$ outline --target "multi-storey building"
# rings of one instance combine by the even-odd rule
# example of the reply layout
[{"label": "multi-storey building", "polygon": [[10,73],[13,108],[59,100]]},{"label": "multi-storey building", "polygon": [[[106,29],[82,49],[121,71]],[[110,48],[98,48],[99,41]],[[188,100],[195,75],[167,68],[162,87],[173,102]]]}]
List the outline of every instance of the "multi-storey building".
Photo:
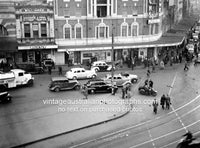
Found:
[{"label": "multi-storey building", "polygon": [[51,58],[55,60],[57,45],[55,44],[54,33],[54,18],[53,7],[52,3],[49,3],[49,4],[37,1],[23,1],[25,2],[16,3],[15,5],[16,17],[16,34],[18,45],[18,61],[16,62],[31,62],[40,64],[42,60],[43,59],[47,58]]},{"label": "multi-storey building", "polygon": [[146,56],[150,57],[154,56],[156,51],[154,46],[148,45],[150,43],[158,40],[162,35],[162,30],[163,2],[160,0],[54,0],[55,26],[55,34],[56,42],[58,45],[58,52],[60,53],[59,62],[57,59],[57,63],[62,64],[68,62],[68,59],[72,59],[73,63],[84,63],[94,56],[96,56],[98,60],[103,60],[109,62],[111,61],[112,33],[114,37],[114,59],[118,60],[123,58],[125,60],[133,56],[142,57]]},{"label": "multi-storey building", "polygon": [[16,27],[15,12],[14,5],[12,2],[4,0],[5,1],[0,0],[0,59],[3,58],[8,58],[12,60],[14,60],[15,51],[16,53],[17,51],[16,34]]}]

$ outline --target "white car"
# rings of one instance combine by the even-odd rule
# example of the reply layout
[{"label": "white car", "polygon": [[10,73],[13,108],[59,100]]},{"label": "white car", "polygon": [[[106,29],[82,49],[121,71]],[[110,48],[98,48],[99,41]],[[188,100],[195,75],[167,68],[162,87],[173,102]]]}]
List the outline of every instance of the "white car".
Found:
[{"label": "white car", "polygon": [[[113,82],[119,87],[126,85],[131,85],[131,80],[129,78],[125,77],[120,74],[114,74],[113,77]],[[108,74],[105,76],[106,77],[102,79],[106,82],[107,82],[111,83],[112,79],[112,75]]]},{"label": "white car", "polygon": [[96,78],[97,76],[96,71],[94,70],[86,70],[83,68],[72,68],[72,69],[66,72],[65,76],[69,79],[85,79],[88,78],[86,79],[91,78]]},{"label": "white car", "polygon": [[130,74],[126,72],[125,73],[121,73],[121,75],[129,79],[131,79],[129,80],[133,83],[136,83],[138,80],[138,76],[133,74]]}]

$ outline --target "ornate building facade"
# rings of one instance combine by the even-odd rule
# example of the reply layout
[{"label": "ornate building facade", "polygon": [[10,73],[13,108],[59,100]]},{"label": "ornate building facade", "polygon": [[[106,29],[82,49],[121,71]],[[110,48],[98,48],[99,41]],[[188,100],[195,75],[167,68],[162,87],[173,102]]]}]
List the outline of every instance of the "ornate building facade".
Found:
[{"label": "ornate building facade", "polygon": [[5,58],[9,58],[10,60],[14,60],[15,54],[17,51],[16,34],[16,23],[15,12],[14,5],[12,2],[6,1],[0,1],[0,59]]},{"label": "ornate building facade", "polygon": [[55,43],[54,32],[54,18],[53,7],[52,3],[46,4],[48,3],[29,1],[30,2],[25,1],[25,2],[16,3],[15,5],[16,19],[16,34],[18,45],[18,60],[17,62],[21,63],[32,62],[37,64],[41,64],[42,59],[50,58],[54,60],[55,61],[57,46]]},{"label": "ornate building facade", "polygon": [[114,60],[126,59],[135,56],[139,58],[142,57],[153,57],[156,53],[155,47],[147,44],[158,40],[162,35],[163,2],[160,0],[54,0],[55,28],[55,36],[58,47],[58,51],[60,54],[59,63],[65,64],[70,58],[75,64],[87,62],[90,58],[95,56],[99,60],[103,60],[107,62],[111,62],[112,34],[114,38]]}]

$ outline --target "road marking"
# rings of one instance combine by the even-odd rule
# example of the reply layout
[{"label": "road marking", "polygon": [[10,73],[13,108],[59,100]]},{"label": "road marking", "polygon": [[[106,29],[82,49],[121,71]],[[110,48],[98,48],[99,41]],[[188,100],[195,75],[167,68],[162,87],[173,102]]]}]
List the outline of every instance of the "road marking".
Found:
[{"label": "road marking", "polygon": [[[150,120],[137,124],[136,125],[125,128],[112,133],[110,133],[101,137],[86,141],[82,143],[80,143],[76,145],[69,147],[72,148],[73,148],[83,145],[99,140],[105,138],[119,133],[122,132],[129,130],[133,128],[137,128],[136,127],[144,125],[150,122],[155,121],[151,119]],[[176,111],[178,111],[192,103],[197,100],[200,96],[200,95],[199,95],[194,98],[194,99],[180,107],[168,113],[168,115],[169,115],[175,112]],[[166,117],[167,116],[163,115],[158,117],[156,118],[159,119]],[[141,80],[140,83],[142,80],[141,78]]]},{"label": "road marking", "polygon": [[[167,136],[171,135],[184,129],[183,127],[181,128],[180,128],[176,130],[161,136],[154,138],[153,141],[158,140]],[[146,141],[142,143],[129,147],[130,148],[135,148],[143,145],[151,142],[151,140],[147,141]],[[197,120],[199,121],[193,122],[193,123],[186,126],[186,128],[187,128],[196,124],[199,122],[200,122],[200,120]]]},{"label": "road marking", "polygon": [[[182,120],[178,114],[175,110],[173,106],[174,105],[171,105],[172,111],[174,111],[175,114],[181,124],[185,130],[187,133],[188,131],[185,126]],[[177,71],[176,73],[172,83],[168,93],[169,97],[171,93],[172,91],[172,87],[173,89],[177,76]]]},{"label": "road marking", "polygon": [[[173,144],[175,144],[179,142],[180,142],[181,139],[177,140],[168,144],[161,147],[159,148],[164,148],[168,147]],[[193,135],[199,134],[200,132],[200,131],[193,133]]]}]

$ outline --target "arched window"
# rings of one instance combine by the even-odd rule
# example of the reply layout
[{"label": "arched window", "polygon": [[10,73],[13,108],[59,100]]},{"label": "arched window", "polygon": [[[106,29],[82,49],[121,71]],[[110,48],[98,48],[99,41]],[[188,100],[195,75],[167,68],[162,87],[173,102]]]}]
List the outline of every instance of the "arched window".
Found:
[{"label": "arched window", "polygon": [[131,28],[131,32],[132,36],[138,36],[139,32],[139,24],[135,22],[133,24],[132,22]]},{"label": "arched window", "polygon": [[6,28],[2,25],[0,25],[0,36],[8,36],[8,32]]},{"label": "arched window", "polygon": [[101,23],[97,26],[96,27],[96,37],[99,38],[108,38],[109,34],[109,27],[103,23]]},{"label": "arched window", "polygon": [[82,38],[82,33],[83,35],[82,30],[82,25],[79,23],[75,25],[75,38],[80,39]]},{"label": "arched window", "polygon": [[63,28],[63,38],[67,39],[71,39],[71,25],[67,24],[65,24]]},{"label": "arched window", "polygon": [[121,25],[121,36],[123,37],[127,37],[128,35],[128,24],[125,22],[124,21]]}]

